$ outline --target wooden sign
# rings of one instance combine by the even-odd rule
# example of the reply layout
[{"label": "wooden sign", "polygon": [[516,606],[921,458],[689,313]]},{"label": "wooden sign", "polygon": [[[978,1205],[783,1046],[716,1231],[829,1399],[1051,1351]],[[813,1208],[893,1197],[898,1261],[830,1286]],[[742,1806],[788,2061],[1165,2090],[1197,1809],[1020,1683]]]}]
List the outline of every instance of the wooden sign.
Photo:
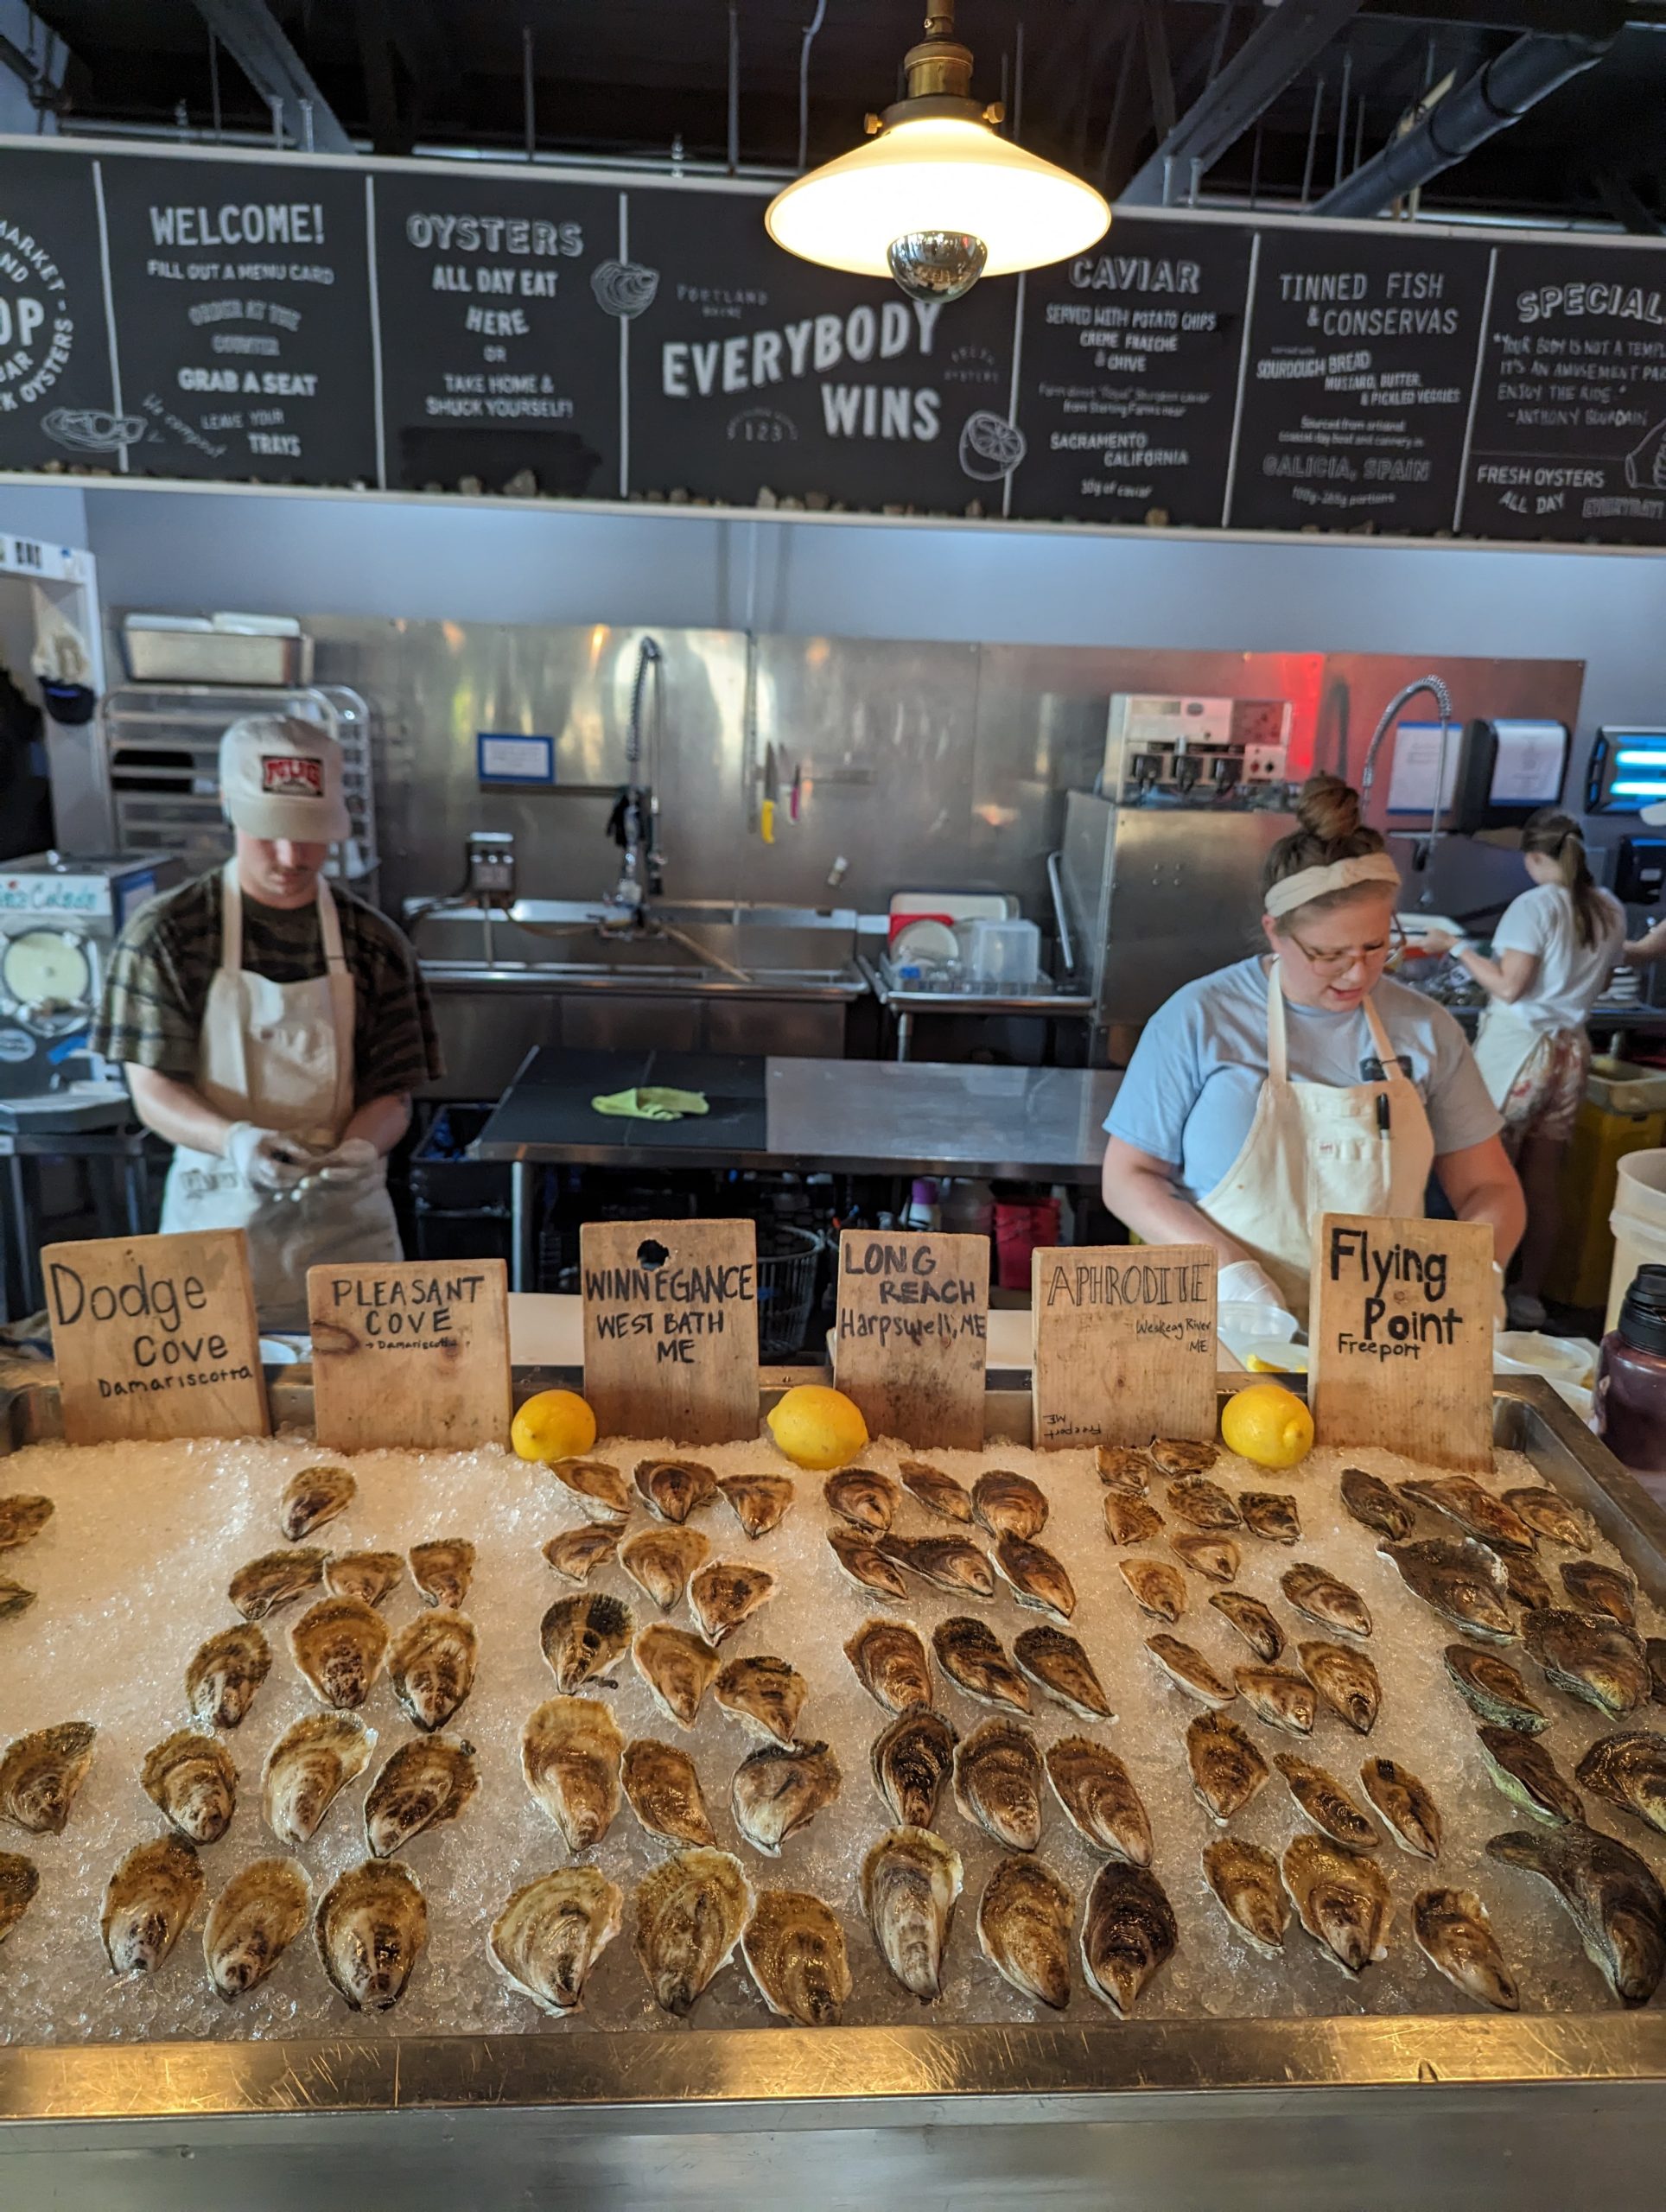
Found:
[{"label": "wooden sign", "polygon": [[1110,1444],[1141,1447],[1158,1436],[1206,1442],[1216,1436],[1216,1253],[1209,1245],[1045,1248],[1033,1255],[1033,1443],[1039,1450]]},{"label": "wooden sign", "polygon": [[581,1274],[583,1304],[585,1391],[603,1435],[694,1445],[751,1440],[759,1433],[756,1237],[751,1221],[677,1220],[585,1224],[581,1230]]},{"label": "wooden sign", "polygon": [[512,1412],[506,1262],[494,1259],[463,1262],[320,1265],[308,1269],[308,1295],[313,1346],[315,1436],[322,1446],[349,1452],[379,1447],[450,1450],[507,1441]]},{"label": "wooden sign", "polygon": [[989,1249],[987,1237],[972,1235],[846,1230],[841,1234],[834,1361],[836,1385],[860,1408],[871,1435],[897,1439],[919,1448],[982,1448]]},{"label": "wooden sign", "polygon": [[1493,1234],[1486,1224],[1326,1214],[1315,1243],[1311,1296],[1309,1399],[1320,1445],[1381,1446],[1426,1465],[1488,1471],[1493,1464],[1491,1390],[1495,1287]]},{"label": "wooden sign", "polygon": [[66,1439],[72,1445],[190,1437],[267,1435],[270,1421],[245,1233],[238,1229],[61,1243],[41,1252]]}]

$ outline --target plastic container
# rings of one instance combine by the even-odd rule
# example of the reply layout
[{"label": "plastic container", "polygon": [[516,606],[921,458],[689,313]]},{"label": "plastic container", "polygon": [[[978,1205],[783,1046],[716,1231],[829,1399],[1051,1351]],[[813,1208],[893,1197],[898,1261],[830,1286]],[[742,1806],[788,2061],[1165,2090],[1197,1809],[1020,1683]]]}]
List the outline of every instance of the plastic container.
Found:
[{"label": "plastic container", "polygon": [[1666,1264],[1646,1264],[1638,1268],[1624,1294],[1616,1326],[1605,1335],[1600,1349],[1593,1400],[1593,1427],[1618,1459],[1633,1471],[1646,1477],[1666,1478]]},{"label": "plastic container", "polygon": [[977,919],[961,925],[956,933],[963,947],[962,957],[970,981],[976,988],[1005,989],[1026,988],[1037,981],[1040,972],[1040,933],[1037,924],[1023,919]]},{"label": "plastic container", "polygon": [[1609,1223],[1614,1243],[1605,1330],[1611,1332],[1618,1325],[1622,1302],[1639,1268],[1645,1264],[1666,1264],[1666,1149],[1636,1150],[1619,1160]]},{"label": "plastic container", "polygon": [[[1610,1225],[1610,1211],[1616,1205],[1617,1173],[1625,1157],[1653,1151],[1666,1143],[1666,1112],[1633,1114],[1613,1111],[1587,1096],[1580,1108],[1572,1140],[1566,1149],[1560,1179],[1561,1224],[1554,1260],[1547,1281],[1547,1294],[1561,1303],[1586,1308],[1601,1306],[1608,1300],[1614,1258],[1614,1234]],[[1635,1261],[1618,1286],[1621,1291],[1635,1269]],[[1662,1256],[1651,1251],[1644,1257]]]},{"label": "plastic container", "polygon": [[1651,1069],[1630,1061],[1607,1056],[1593,1058],[1587,1087],[1587,1096],[1594,1105],[1611,1112],[1629,1116],[1666,1111],[1666,1070]]}]

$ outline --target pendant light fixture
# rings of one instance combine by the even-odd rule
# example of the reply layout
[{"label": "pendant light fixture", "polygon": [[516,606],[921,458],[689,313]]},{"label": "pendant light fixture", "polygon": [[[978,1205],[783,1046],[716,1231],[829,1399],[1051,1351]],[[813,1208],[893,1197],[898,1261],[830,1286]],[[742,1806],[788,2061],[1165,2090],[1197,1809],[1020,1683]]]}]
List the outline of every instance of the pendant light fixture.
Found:
[{"label": "pendant light fixture", "polygon": [[868,143],[798,178],[771,201],[765,221],[775,243],[805,259],[856,275],[891,276],[912,297],[942,302],[962,296],[982,276],[1005,274],[1042,265],[1084,251],[1104,234],[1111,218],[1107,200],[1089,184],[996,135],[1004,111],[999,103],[983,107],[970,94],[973,55],[955,36],[952,0],[938,0],[928,9],[925,39],[905,55],[907,97],[867,119]]}]

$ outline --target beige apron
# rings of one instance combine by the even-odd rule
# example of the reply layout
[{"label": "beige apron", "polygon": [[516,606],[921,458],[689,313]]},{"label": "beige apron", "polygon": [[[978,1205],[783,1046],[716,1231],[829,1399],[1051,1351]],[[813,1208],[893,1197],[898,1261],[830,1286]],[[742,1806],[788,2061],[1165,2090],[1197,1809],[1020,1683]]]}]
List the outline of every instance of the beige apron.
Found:
[{"label": "beige apron", "polygon": [[[344,957],[339,915],[327,884],[318,885],[318,914],[327,970],[321,977],[281,985],[242,967],[242,898],[233,861],[223,873],[220,963],[210,987],[200,1029],[194,1088],[227,1118],[289,1134],[326,1149],[338,1143],[353,1110],[355,985]],[[178,1147],[166,1183],[161,1224],[163,1232],[240,1227],[247,1232],[257,1307],[264,1328],[295,1332],[307,1327],[305,1269],[327,1262],[398,1260],[401,1251],[383,1163],[376,1176],[340,1186],[315,1182],[296,1195],[252,1190],[224,1158]]]},{"label": "beige apron", "polygon": [[1492,1103],[1502,1110],[1512,1087],[1546,1036],[1552,1033],[1532,1027],[1504,1002],[1490,1000],[1480,1021],[1473,1051]]},{"label": "beige apron", "polygon": [[1268,1069],[1250,1131],[1233,1165],[1215,1188],[1199,1201],[1200,1211],[1257,1261],[1278,1286],[1288,1309],[1304,1322],[1307,1314],[1313,1233],[1325,1211],[1421,1217],[1435,1147],[1428,1116],[1415,1087],[1404,1074],[1370,998],[1363,1007],[1385,1076],[1381,1081],[1339,1086],[1293,1080],[1288,1076],[1287,1011],[1275,960],[1268,976]]}]

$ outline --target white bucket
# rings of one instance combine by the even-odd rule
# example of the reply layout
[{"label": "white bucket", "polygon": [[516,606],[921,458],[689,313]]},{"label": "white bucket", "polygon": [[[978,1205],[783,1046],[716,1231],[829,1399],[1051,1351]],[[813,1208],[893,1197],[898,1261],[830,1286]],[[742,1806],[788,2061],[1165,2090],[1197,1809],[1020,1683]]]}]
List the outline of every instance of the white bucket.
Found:
[{"label": "white bucket", "polygon": [[1605,1333],[1616,1326],[1622,1300],[1639,1266],[1646,1263],[1666,1264],[1666,1148],[1631,1153],[1619,1158],[1615,1201],[1609,1218],[1616,1245],[1611,1278]]}]

